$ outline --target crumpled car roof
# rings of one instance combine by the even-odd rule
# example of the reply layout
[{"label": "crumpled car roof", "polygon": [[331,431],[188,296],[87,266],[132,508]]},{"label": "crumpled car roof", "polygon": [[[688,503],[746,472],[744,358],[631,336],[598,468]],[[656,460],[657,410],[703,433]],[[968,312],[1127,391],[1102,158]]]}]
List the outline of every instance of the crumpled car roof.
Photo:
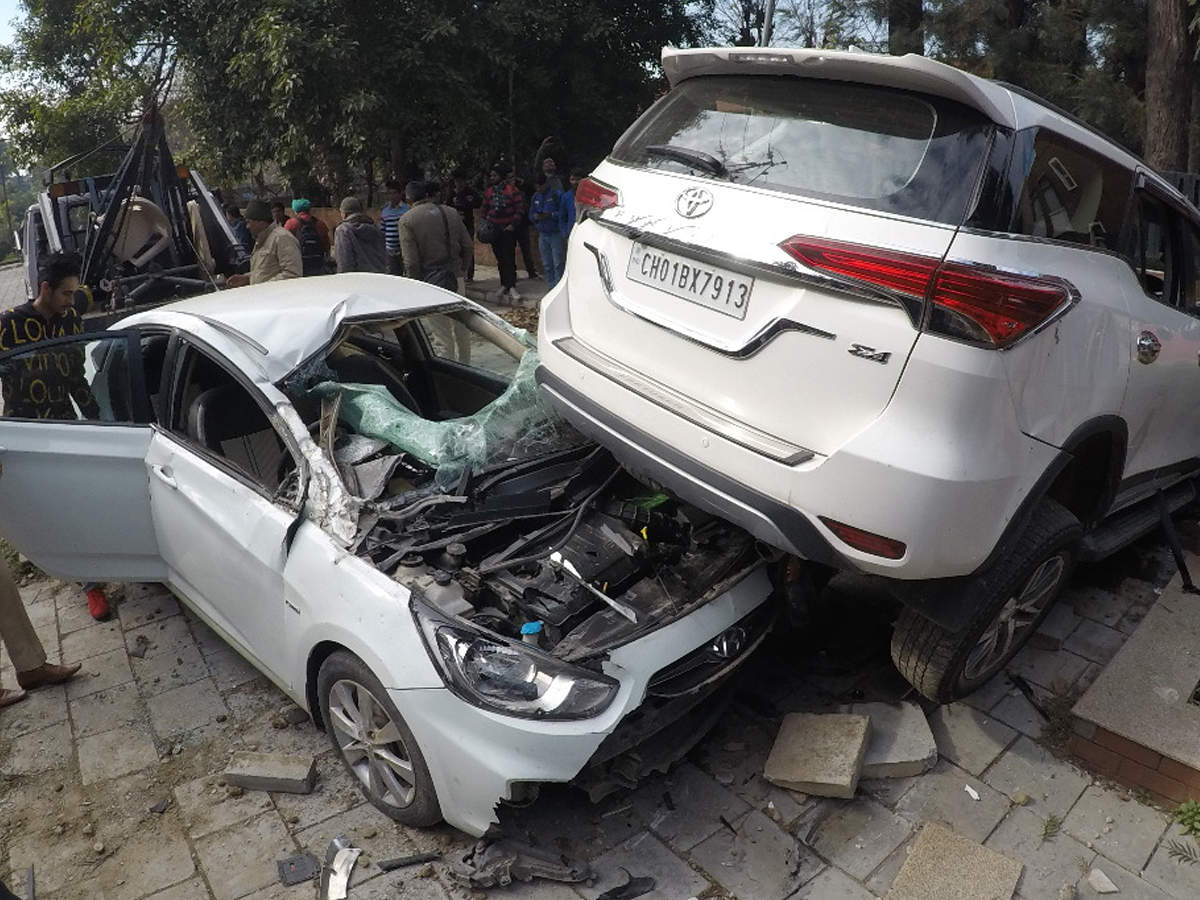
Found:
[{"label": "crumpled car roof", "polygon": [[139,313],[121,321],[119,327],[156,323],[175,325],[180,321],[173,315],[181,313],[220,327],[225,335],[241,341],[268,381],[277,382],[306,360],[325,348],[344,322],[355,319],[415,315],[430,309],[474,305],[460,296],[421,281],[375,273],[349,273],[337,275],[291,279],[202,295]]}]

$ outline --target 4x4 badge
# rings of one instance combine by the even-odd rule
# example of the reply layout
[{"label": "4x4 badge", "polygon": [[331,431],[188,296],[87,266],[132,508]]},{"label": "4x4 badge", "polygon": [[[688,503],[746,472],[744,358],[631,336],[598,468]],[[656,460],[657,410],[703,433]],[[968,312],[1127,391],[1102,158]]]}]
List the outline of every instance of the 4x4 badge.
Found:
[{"label": "4x4 badge", "polygon": [[678,195],[675,206],[678,213],[685,218],[695,218],[703,215],[709,211],[713,203],[713,196],[709,191],[703,188],[693,187],[685,190]]},{"label": "4x4 badge", "polygon": [[855,343],[850,346],[848,351],[851,355],[879,363],[885,364],[890,360],[891,352],[885,351],[877,351],[875,348]]}]

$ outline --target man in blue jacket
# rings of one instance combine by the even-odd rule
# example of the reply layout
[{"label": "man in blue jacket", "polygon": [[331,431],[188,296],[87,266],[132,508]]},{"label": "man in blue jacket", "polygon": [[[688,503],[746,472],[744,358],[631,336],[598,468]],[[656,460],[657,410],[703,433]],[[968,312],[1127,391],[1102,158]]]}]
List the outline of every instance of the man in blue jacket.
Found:
[{"label": "man in blue jacket", "polygon": [[576,188],[585,175],[582,169],[573,168],[569,177],[569,189],[563,192],[560,201],[560,230],[562,234],[564,243],[564,260],[565,258],[565,247],[576,218],[575,201]]},{"label": "man in blue jacket", "polygon": [[548,175],[544,172],[539,172],[535,179],[536,192],[532,196],[530,207],[530,220],[538,230],[539,238],[539,249],[545,271],[548,286],[553,287],[562,275],[565,252],[564,238],[560,227],[562,194],[548,183]]}]

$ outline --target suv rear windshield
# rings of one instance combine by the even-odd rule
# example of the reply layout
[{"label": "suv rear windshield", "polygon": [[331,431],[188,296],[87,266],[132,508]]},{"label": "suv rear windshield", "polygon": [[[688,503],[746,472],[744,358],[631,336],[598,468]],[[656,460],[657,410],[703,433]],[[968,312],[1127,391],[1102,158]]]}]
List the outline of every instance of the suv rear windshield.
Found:
[{"label": "suv rear windshield", "polygon": [[[703,76],[683,82],[646,112],[622,137],[611,154],[616,161],[650,168],[688,172],[925,219],[960,224],[973,194],[992,125],[982,114],[943,99],[888,88],[784,76]],[[664,146],[703,153],[720,163],[698,164],[664,150]]]}]

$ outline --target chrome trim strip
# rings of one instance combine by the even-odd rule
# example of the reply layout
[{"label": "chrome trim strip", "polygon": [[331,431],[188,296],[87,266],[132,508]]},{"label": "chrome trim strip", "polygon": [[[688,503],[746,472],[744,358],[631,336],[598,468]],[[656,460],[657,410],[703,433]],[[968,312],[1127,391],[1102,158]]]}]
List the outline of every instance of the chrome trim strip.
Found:
[{"label": "chrome trim strip", "polygon": [[752,357],[782,333],[792,331],[830,340],[836,339],[836,334],[787,318],[778,318],[770,322],[741,346],[715,343],[712,339],[701,335],[672,320],[657,318],[634,308],[622,299],[615,286],[607,256],[593,244],[585,242],[584,246],[596,259],[599,275],[606,299],[619,310],[729,358],[743,360]]},{"label": "chrome trim strip", "polygon": [[553,342],[554,346],[586,367],[632,391],[650,402],[732,442],[786,465],[796,465],[812,459],[816,455],[813,451],[774,437],[736,420],[721,412],[700,404],[680,393],[653,381],[619,362],[588,347],[576,338],[565,337]]}]

